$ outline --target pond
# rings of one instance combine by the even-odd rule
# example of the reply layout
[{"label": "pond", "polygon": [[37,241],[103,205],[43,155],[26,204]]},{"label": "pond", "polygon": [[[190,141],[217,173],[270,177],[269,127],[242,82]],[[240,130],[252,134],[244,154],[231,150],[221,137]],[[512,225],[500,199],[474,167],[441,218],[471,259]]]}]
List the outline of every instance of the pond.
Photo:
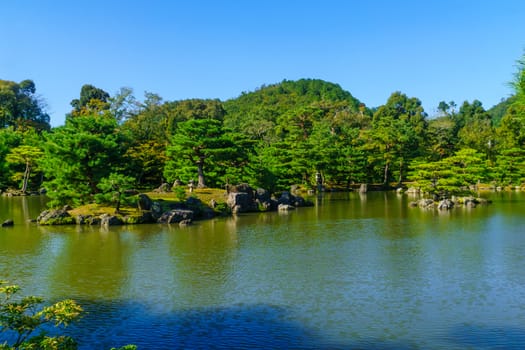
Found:
[{"label": "pond", "polygon": [[0,229],[0,278],[21,285],[25,294],[36,294],[50,300],[74,298],[87,310],[81,321],[66,330],[78,340],[81,349],[105,349],[132,343],[143,349],[209,348],[220,349],[418,349],[486,349],[491,348],[522,349],[525,344],[525,193],[489,193],[494,204],[472,208],[458,208],[445,212],[409,207],[407,195],[379,192],[362,195],[355,193],[326,194],[314,199],[316,206],[285,213],[248,214],[199,222],[187,227],[152,225],[113,227],[40,227],[26,220],[36,217],[45,204],[44,197],[0,198],[0,221],[13,217],[16,226]]}]

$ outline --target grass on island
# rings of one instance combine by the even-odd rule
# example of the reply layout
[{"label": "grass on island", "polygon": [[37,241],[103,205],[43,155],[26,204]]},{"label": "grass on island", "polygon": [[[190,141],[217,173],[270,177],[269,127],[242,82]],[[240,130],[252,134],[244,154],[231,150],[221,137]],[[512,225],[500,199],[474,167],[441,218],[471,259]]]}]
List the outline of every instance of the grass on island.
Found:
[{"label": "grass on island", "polygon": [[[185,192],[186,198],[195,197],[201,201],[204,205],[208,205],[213,199],[217,204],[226,203],[227,197],[226,193],[224,189],[206,188],[194,189],[191,194],[188,189]],[[108,204],[101,204],[91,203],[73,209],[69,211],[70,215],[75,216],[81,215],[86,216],[90,215],[95,216],[99,216],[103,214],[109,214],[113,215],[115,212],[115,207]],[[143,192],[154,201],[162,201],[166,204],[177,203],[181,201],[177,198],[176,192]],[[138,206],[134,203],[128,204],[122,203],[120,209],[120,215],[125,216],[139,213]]]}]

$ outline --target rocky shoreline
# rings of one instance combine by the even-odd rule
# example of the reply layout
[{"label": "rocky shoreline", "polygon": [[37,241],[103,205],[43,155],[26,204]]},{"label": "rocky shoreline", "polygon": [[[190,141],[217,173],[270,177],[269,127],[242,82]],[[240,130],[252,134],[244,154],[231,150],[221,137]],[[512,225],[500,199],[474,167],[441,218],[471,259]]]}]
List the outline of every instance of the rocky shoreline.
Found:
[{"label": "rocky shoreline", "polygon": [[461,207],[474,208],[479,205],[486,205],[491,203],[491,201],[483,198],[469,196],[465,197],[457,197],[453,196],[449,199],[448,198],[439,200],[427,199],[422,199],[415,201],[410,202],[409,205],[411,207],[417,207],[427,209],[450,210],[456,207]]},{"label": "rocky shoreline", "polygon": [[245,183],[237,186],[232,186],[228,190],[226,203],[218,203],[213,199],[207,205],[195,197],[191,197],[182,202],[168,203],[163,200],[152,200],[147,194],[141,193],[136,196],[137,213],[128,215],[115,214],[87,215],[71,215],[72,208],[68,206],[58,209],[45,210],[35,220],[38,225],[92,225],[109,226],[131,224],[149,224],[153,223],[186,225],[190,224],[195,220],[210,219],[217,216],[252,212],[283,211],[293,210],[297,207],[311,206],[314,204],[306,201],[303,197],[286,192],[282,192],[279,198],[273,198],[268,191],[260,188],[254,189]]},{"label": "rocky shoreline", "polygon": [[[270,192],[261,188],[254,189],[246,183],[235,186],[230,186],[225,194],[226,200],[222,198],[220,203],[213,199],[208,203],[204,203],[196,197],[191,196],[184,201],[172,202],[161,199],[153,200],[145,193],[138,193],[136,199],[136,212],[129,214],[111,213],[75,215],[73,207],[68,206],[58,209],[45,210],[33,221],[39,225],[93,225],[108,226],[132,224],[149,224],[153,223],[187,225],[196,220],[210,219],[218,216],[235,215],[241,213],[277,211],[286,211],[293,210],[297,207],[312,206],[313,204],[302,197],[287,191],[281,193],[278,198],[272,196]],[[417,207],[425,209],[450,210],[459,207],[473,208],[479,205],[486,205],[492,202],[483,198],[470,196],[460,197],[453,196],[445,199],[433,199],[423,198],[409,202],[409,207]],[[402,189],[398,188],[396,193],[420,196],[420,192],[414,188]],[[15,192],[3,192],[3,196],[40,195],[46,192],[23,193]],[[14,226],[13,220],[9,219],[1,223],[1,227]],[[368,192],[370,188],[359,186],[358,192]],[[291,190],[295,192],[295,185]],[[497,191],[502,189],[491,189]]]}]

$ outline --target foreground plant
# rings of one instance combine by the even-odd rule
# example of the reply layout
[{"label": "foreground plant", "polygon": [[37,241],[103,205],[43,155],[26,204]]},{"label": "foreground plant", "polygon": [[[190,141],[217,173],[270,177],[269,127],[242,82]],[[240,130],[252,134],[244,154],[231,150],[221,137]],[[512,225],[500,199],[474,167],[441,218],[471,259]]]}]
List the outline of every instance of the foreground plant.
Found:
[{"label": "foreground plant", "polygon": [[[41,297],[32,296],[20,297],[16,294],[21,290],[18,285],[10,285],[0,279],[0,350],[68,350],[77,349],[77,342],[69,336],[48,336],[42,328],[46,325],[51,325],[55,327],[66,327],[72,322],[79,319],[83,310],[81,306],[71,299],[67,299],[48,306],[43,306],[44,301]],[[114,350],[135,350],[137,346],[127,345]],[[2,334],[7,334],[7,340],[3,340]]]},{"label": "foreground plant", "polygon": [[40,329],[45,325],[50,324],[56,327],[67,326],[73,321],[79,318],[83,309],[74,301],[69,299],[61,301],[49,306],[41,306],[45,302],[42,298],[34,296],[18,297],[17,294],[20,290],[20,287],[15,285],[9,285],[4,281],[0,281],[0,333],[7,333],[12,335],[13,340],[0,343],[0,349],[76,349],[76,343],[71,337],[65,336],[56,336],[52,337],[48,336]]}]

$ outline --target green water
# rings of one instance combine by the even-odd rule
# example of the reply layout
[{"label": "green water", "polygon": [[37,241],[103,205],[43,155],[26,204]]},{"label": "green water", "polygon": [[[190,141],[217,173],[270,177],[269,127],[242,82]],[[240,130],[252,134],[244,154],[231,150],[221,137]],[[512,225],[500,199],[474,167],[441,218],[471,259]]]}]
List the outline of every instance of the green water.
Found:
[{"label": "green water", "polygon": [[26,221],[37,216],[44,203],[42,198],[0,198],[0,221],[13,217],[16,226],[0,229],[0,278],[22,285],[26,293],[41,295],[47,299],[74,298],[88,311],[82,321],[68,330],[79,340],[81,349],[108,349],[112,346],[134,343],[145,349],[199,348],[240,349],[298,348],[303,349],[464,349],[525,348],[525,193],[491,194],[494,204],[484,207],[455,209],[447,213],[408,207],[409,198],[391,193],[343,193],[315,198],[316,206],[287,213],[250,214],[195,223],[191,226],[140,225],[102,229],[98,227],[40,227]]}]

